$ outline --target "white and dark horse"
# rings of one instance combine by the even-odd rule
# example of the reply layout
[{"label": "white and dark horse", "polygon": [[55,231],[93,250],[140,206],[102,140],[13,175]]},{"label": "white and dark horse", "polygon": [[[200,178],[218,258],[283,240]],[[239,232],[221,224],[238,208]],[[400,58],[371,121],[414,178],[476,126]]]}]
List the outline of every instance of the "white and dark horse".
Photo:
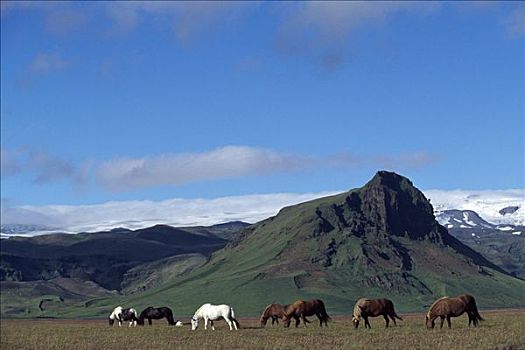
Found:
[{"label": "white and dark horse", "polygon": [[214,326],[213,321],[218,320],[222,318],[228,323],[230,330],[234,330],[232,329],[238,330],[239,324],[235,317],[234,309],[227,305],[213,305],[208,303],[202,305],[195,313],[191,321],[192,326],[192,330],[196,330],[198,327],[200,318],[204,318],[204,329],[207,330],[208,320],[211,324],[212,330],[216,330]]},{"label": "white and dark horse", "polygon": [[120,328],[120,325],[121,327],[123,321],[129,321],[129,327],[138,325],[137,324],[138,318],[138,314],[136,310],[133,308],[129,308],[125,309],[120,306],[117,306],[110,315],[109,318],[109,325],[112,326],[117,319]]}]

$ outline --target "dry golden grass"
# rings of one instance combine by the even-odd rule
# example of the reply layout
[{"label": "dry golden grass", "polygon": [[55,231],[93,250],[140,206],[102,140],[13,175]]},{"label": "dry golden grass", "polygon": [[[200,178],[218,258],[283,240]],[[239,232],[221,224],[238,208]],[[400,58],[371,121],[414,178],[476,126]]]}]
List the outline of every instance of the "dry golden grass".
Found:
[{"label": "dry golden grass", "polygon": [[216,331],[204,331],[203,326],[193,333],[189,326],[179,327],[170,327],[158,320],[153,327],[121,328],[108,326],[105,320],[1,320],[1,349],[73,349],[77,350],[90,349],[287,349],[460,349],[525,349],[525,310],[507,310],[502,311],[481,312],[486,319],[479,328],[468,328],[466,315],[452,320],[452,329],[441,329],[427,330],[424,325],[424,315],[405,315],[405,321],[398,321],[398,326],[385,329],[383,318],[371,318],[372,329],[354,329],[348,317],[335,317],[328,328],[319,328],[314,318],[310,318],[312,322],[307,328],[285,329],[281,325],[260,329],[257,319],[241,319],[242,330],[230,332],[223,321],[216,322]]}]

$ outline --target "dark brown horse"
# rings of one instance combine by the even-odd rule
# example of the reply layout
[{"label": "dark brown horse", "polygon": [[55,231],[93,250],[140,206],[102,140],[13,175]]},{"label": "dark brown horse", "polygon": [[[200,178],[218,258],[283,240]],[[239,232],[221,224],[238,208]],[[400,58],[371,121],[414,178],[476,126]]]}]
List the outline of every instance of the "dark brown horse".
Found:
[{"label": "dark brown horse", "polygon": [[[272,325],[279,322],[279,318],[283,319],[285,312],[285,308],[290,305],[273,304],[269,304],[265,309],[260,317],[261,327],[264,327],[267,323],[268,319],[272,318]],[[296,328],[300,324],[300,320],[298,316],[295,316],[294,318],[296,322]],[[307,319],[304,320],[308,323],[310,322]]]},{"label": "dark brown horse", "polygon": [[478,326],[479,322],[484,320],[479,314],[475,300],[473,296],[468,294],[464,294],[454,298],[443,297],[435,301],[430,307],[429,311],[426,316],[426,326],[430,329],[435,327],[435,319],[441,318],[440,328],[442,328],[445,318],[447,321],[448,327],[451,328],[451,317],[456,317],[460,316],[464,313],[467,313],[469,320],[468,325],[474,324],[474,326]]},{"label": "dark brown horse", "polygon": [[[285,309],[285,313],[282,319],[285,325],[285,327],[289,327],[291,318],[301,318],[305,326],[307,322],[305,316],[311,316],[316,315],[320,322],[321,328],[324,322],[326,326],[328,326],[327,322],[330,318],[326,311],[324,303],[318,299],[313,299],[315,300],[305,301],[299,300],[289,305]],[[296,323],[296,327],[299,325]]]},{"label": "dark brown horse", "polygon": [[352,320],[354,324],[355,328],[358,328],[360,321],[361,316],[365,321],[365,327],[372,328],[367,317],[372,317],[383,316],[386,323],[386,327],[390,326],[389,325],[389,316],[396,326],[396,318],[402,321],[402,318],[396,314],[392,301],[388,299],[372,299],[360,298],[356,303],[353,311]]}]

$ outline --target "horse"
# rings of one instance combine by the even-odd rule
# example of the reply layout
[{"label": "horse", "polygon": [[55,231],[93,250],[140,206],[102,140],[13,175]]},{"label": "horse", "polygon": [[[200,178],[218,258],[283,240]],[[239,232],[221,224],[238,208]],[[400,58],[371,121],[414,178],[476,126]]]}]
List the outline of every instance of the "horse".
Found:
[{"label": "horse", "polygon": [[137,324],[138,319],[137,316],[138,316],[137,311],[133,308],[129,308],[125,309],[120,306],[117,306],[110,315],[108,321],[109,319],[109,325],[112,326],[117,319],[120,328],[121,326],[123,321],[129,321],[129,327],[138,325]]},{"label": "horse", "polygon": [[[279,318],[284,318],[285,308],[290,305],[273,304],[269,304],[265,309],[260,317],[261,327],[264,327],[267,323],[268,319],[272,318],[272,326],[275,323],[279,324]],[[298,316],[294,316],[296,323],[296,327],[300,324],[300,319]],[[310,322],[305,318],[306,323]]]},{"label": "horse", "polygon": [[173,314],[171,309],[167,307],[163,307],[155,308],[150,306],[143,310],[140,314],[138,321],[138,325],[144,325],[144,319],[148,319],[148,322],[151,327],[152,323],[152,319],[159,319],[166,318],[169,325],[176,325],[175,320],[174,322]]},{"label": "horse", "polygon": [[[330,320],[330,316],[326,312],[325,306],[322,300],[316,299],[308,301],[299,300],[289,305],[285,309],[285,313],[282,319],[285,327],[289,327],[292,318],[296,318],[296,320],[300,317],[303,321],[305,327],[308,322],[304,316],[311,316],[316,315],[320,322],[320,326],[322,327],[324,321],[326,327],[328,326],[327,321]],[[296,327],[299,325],[296,321]]]},{"label": "horse", "polygon": [[392,301],[388,299],[371,299],[361,298],[355,304],[352,316],[352,321],[356,329],[359,327],[361,316],[365,321],[365,327],[372,328],[367,317],[372,317],[383,316],[385,320],[386,324],[386,329],[389,325],[389,316],[396,326],[396,318],[402,321],[402,318],[396,314]]},{"label": "horse", "polygon": [[448,328],[451,328],[451,317],[456,317],[460,316],[464,313],[467,313],[469,319],[468,326],[472,324],[476,327],[480,323],[478,322],[484,320],[479,313],[477,307],[474,296],[467,294],[465,294],[452,298],[445,296],[435,301],[430,307],[426,317],[426,325],[428,329],[433,329],[435,326],[435,319],[440,317],[441,321],[440,328],[442,328],[445,319],[447,320]]},{"label": "horse", "polygon": [[200,318],[203,318],[205,322],[204,329],[207,330],[208,320],[211,324],[212,330],[216,330],[214,326],[213,321],[223,318],[229,325],[230,331],[234,328],[238,331],[239,324],[235,317],[235,314],[233,308],[227,305],[214,305],[207,303],[201,306],[195,313],[191,320],[192,330],[196,330],[198,327]]}]

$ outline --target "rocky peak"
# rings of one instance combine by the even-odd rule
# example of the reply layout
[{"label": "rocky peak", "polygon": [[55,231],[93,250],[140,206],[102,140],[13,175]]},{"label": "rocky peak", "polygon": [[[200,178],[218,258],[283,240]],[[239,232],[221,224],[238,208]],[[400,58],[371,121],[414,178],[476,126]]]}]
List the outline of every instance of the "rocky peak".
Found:
[{"label": "rocky peak", "polygon": [[410,180],[393,172],[380,171],[359,191],[360,199],[360,209],[368,220],[375,222],[379,224],[378,229],[387,233],[399,236],[408,236],[413,239],[420,239],[426,237],[433,236],[437,231],[437,224],[433,212],[433,208],[422,192],[415,187]]}]

